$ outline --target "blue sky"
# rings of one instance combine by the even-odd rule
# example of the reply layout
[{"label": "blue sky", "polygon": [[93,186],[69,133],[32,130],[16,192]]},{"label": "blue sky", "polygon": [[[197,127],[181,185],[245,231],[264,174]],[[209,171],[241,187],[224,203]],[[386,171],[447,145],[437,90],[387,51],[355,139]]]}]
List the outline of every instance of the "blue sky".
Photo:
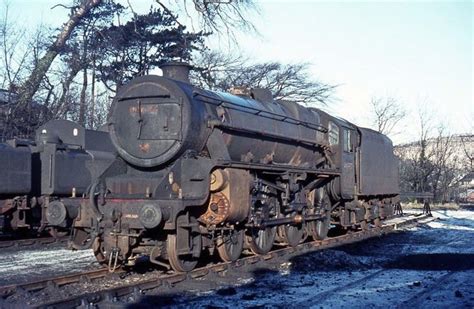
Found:
[{"label": "blue sky", "polygon": [[466,132],[471,130],[474,117],[473,84],[473,7],[471,2],[374,2],[266,1],[261,4],[261,19],[257,22],[263,38],[242,38],[241,48],[259,60],[279,60],[283,62],[309,62],[313,64],[312,71],[315,76],[323,81],[340,85],[336,92],[337,100],[328,106],[328,110],[360,125],[369,125],[369,102],[372,96],[396,96],[410,113],[404,124],[404,133],[393,138],[400,143],[417,137],[416,115],[419,105],[425,105],[428,112],[432,113],[437,125],[442,121],[454,132]]},{"label": "blue sky", "polygon": [[[435,127],[442,122],[454,133],[473,131],[474,108],[473,91],[473,2],[439,1],[401,1],[397,2],[379,1],[268,1],[259,1],[260,15],[252,15],[261,36],[239,34],[240,51],[256,61],[266,61],[277,60],[286,63],[310,62],[313,76],[325,82],[340,85],[336,92],[336,99],[327,107],[329,111],[361,125],[369,126],[369,103],[372,96],[395,96],[410,112],[403,125],[403,133],[392,138],[397,142],[412,140],[417,137],[416,113],[420,104],[433,114]],[[12,15],[19,15],[18,22],[41,23],[59,25],[65,20],[67,11],[59,8],[50,10],[53,5],[61,1],[38,1],[16,0],[11,2]],[[229,46],[222,41],[213,40],[211,44],[225,51]],[[152,0],[134,0],[132,5],[148,7]]]}]

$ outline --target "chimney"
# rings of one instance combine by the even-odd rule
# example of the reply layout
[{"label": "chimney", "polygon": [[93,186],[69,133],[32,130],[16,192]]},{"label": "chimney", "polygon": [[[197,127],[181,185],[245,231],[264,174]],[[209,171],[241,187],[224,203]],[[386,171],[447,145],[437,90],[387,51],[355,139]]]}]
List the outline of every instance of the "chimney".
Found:
[{"label": "chimney", "polygon": [[163,63],[160,67],[160,68],[163,72],[164,77],[184,82],[189,83],[190,83],[189,78],[189,73],[192,67],[192,66],[184,62],[166,62],[168,63]]}]

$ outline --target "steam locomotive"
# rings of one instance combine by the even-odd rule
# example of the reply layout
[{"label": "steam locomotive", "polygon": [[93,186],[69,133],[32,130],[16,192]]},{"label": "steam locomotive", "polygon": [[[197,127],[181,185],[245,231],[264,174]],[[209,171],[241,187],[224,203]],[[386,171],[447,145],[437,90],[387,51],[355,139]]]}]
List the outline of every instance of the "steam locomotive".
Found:
[{"label": "steam locomotive", "polygon": [[[66,233],[70,227],[73,219],[76,215],[82,195],[87,191],[92,179],[97,178],[101,174],[100,165],[115,159],[115,152],[107,132],[88,130],[73,122],[65,120],[53,120],[40,127],[36,132],[35,140],[14,139],[0,145],[0,230],[3,235],[36,235],[46,231],[56,237]],[[95,164],[89,168],[91,161]]]},{"label": "steam locomotive", "polygon": [[150,262],[185,273],[195,267],[203,251],[217,252],[224,262],[236,260],[245,248],[257,254],[267,254],[275,243],[296,247],[308,234],[314,239],[325,239],[332,224],[346,229],[357,228],[365,229],[392,215],[399,198],[397,161],[389,138],[372,130],[359,127],[314,108],[306,108],[294,102],[274,101],[268,90],[235,88],[229,93],[209,91],[193,86],[188,79],[189,67],[177,64],[168,64],[162,68],[164,76],[139,76],[120,89],[114,100],[108,124],[111,139],[118,156],[92,185],[87,200],[82,203],[73,225],[73,246],[77,248],[92,246],[97,259],[113,269],[121,264],[133,265],[138,257],[148,255]]}]

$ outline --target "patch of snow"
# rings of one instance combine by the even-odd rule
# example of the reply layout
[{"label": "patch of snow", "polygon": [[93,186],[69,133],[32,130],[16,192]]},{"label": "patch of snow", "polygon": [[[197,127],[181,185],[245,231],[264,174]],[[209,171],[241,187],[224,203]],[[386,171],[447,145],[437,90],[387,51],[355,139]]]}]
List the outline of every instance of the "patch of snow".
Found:
[{"label": "patch of snow", "polygon": [[24,250],[13,252],[2,252],[0,255],[0,285],[4,285],[32,281],[38,278],[50,277],[62,273],[78,272],[92,266],[98,266],[95,258],[91,250],[72,251],[67,249],[47,249],[43,250]]}]

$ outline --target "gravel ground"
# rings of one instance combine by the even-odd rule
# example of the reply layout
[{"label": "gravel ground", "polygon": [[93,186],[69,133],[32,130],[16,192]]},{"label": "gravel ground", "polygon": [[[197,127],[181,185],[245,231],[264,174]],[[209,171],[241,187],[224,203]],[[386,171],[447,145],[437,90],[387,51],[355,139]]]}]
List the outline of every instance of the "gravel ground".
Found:
[{"label": "gravel ground", "polygon": [[[174,307],[223,308],[246,307],[291,307],[338,308],[344,306],[377,308],[382,307],[397,308],[415,307],[428,308],[474,308],[474,211],[446,211],[433,212],[440,220],[402,232],[343,247],[270,260],[245,269],[231,270],[224,273],[152,291],[139,299],[129,298],[119,300],[128,303],[127,307]],[[99,267],[90,250],[74,252],[59,247],[42,250],[3,251],[0,255],[0,285],[26,282],[59,274],[65,274]],[[122,279],[110,279],[91,286],[77,284],[62,292],[69,295],[82,291],[91,291],[129,281],[142,280],[157,274],[147,272],[130,275]],[[37,296],[42,301],[55,298],[57,293],[52,290]],[[114,308],[120,306],[120,302],[111,304]]]},{"label": "gravel ground", "polygon": [[433,212],[440,220],[402,232],[331,250],[327,250],[296,256],[261,269],[254,270],[251,274],[229,274],[230,278],[214,279],[214,286],[227,285],[217,290],[210,284],[197,285],[185,291],[173,293],[171,288],[168,294],[144,297],[130,307],[158,306],[171,307],[217,308],[252,307],[263,308],[270,307],[289,308],[338,308],[349,305],[353,308],[474,308],[474,211],[454,211],[449,210]]}]

